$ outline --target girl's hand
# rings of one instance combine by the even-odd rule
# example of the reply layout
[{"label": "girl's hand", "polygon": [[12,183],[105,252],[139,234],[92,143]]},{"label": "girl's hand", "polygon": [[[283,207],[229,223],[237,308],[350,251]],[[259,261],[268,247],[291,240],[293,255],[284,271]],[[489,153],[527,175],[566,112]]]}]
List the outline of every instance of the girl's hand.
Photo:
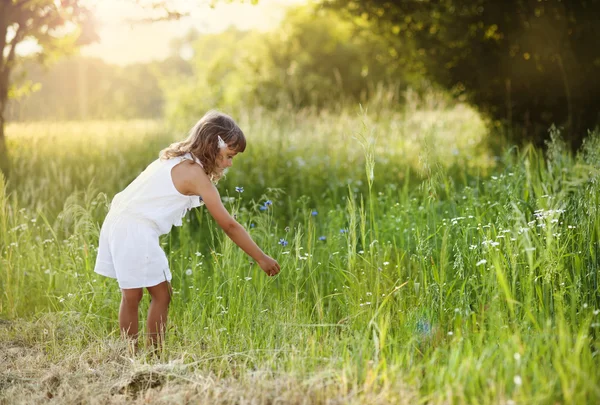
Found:
[{"label": "girl's hand", "polygon": [[216,187],[210,181],[203,168],[199,164],[190,163],[188,170],[181,175],[185,178],[181,179],[189,187],[184,190],[178,189],[180,193],[189,192],[189,195],[196,195],[201,196],[209,212],[218,224],[232,241],[238,245],[241,249],[257,262],[265,273],[270,276],[274,276],[280,272],[280,266],[276,261],[264,253],[252,239],[248,233],[229,213],[225,208]]},{"label": "girl's hand", "polygon": [[277,261],[266,255],[265,256],[262,260],[258,261],[258,263],[262,270],[270,276],[274,276],[280,272],[280,267]]}]

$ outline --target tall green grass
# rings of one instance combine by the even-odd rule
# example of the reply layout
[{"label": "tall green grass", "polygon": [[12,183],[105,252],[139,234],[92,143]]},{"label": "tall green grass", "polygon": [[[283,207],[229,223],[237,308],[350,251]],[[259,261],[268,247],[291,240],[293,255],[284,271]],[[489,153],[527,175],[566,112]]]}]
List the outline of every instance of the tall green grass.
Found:
[{"label": "tall green grass", "polygon": [[[458,107],[434,110],[416,109],[404,112],[329,114],[250,111],[236,119],[247,134],[249,147],[219,187],[226,204],[262,248],[280,261],[282,273],[268,279],[218,228],[204,209],[194,210],[183,225],[160,239],[170,260],[175,294],[171,308],[166,356],[183,358],[189,367],[241,379],[260,369],[306,381],[316,378],[335,383],[345,392],[379,393],[390,400],[403,396],[399,383],[428,403],[595,403],[600,401],[598,343],[600,303],[598,275],[600,136],[592,133],[580,153],[573,155],[565,149],[555,129],[547,153],[531,148],[511,148],[495,158],[485,147],[484,126],[471,111]],[[120,295],[116,282],[92,273],[99,230],[111,197],[129,183],[169,143],[184,136],[157,122],[18,124],[7,128],[13,168],[8,183],[0,185],[1,313],[4,318],[51,319],[33,340],[46,343],[48,355],[57,358],[118,336],[117,317]],[[274,202],[267,210],[259,209],[268,198]],[[244,186],[244,193],[235,193],[235,186]]]}]

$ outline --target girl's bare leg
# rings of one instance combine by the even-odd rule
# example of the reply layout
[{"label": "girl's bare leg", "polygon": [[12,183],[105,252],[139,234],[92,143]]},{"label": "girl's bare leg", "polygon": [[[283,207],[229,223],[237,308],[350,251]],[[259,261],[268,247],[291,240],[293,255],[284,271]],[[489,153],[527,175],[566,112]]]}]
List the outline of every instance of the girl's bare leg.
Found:
[{"label": "girl's bare leg", "polygon": [[135,288],[133,289],[122,289],[122,297],[119,314],[119,324],[122,336],[127,338],[133,340],[135,346],[137,349],[138,327],[138,308],[143,295],[143,288]]},{"label": "girl's bare leg", "polygon": [[170,283],[166,281],[152,287],[147,287],[148,290],[151,296],[150,306],[148,312],[147,326],[148,330],[148,343],[157,348],[161,345],[164,340],[164,336],[167,322],[168,307],[170,302],[172,293]]}]

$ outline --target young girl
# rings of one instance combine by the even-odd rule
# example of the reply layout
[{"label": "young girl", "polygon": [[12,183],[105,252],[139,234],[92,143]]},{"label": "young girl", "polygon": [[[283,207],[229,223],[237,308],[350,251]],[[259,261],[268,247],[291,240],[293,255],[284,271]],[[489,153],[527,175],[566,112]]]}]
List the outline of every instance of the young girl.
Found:
[{"label": "young girl", "polygon": [[280,265],[260,249],[245,230],[225,209],[215,185],[227,168],[231,167],[234,156],[245,150],[246,141],[243,133],[230,116],[218,112],[210,111],[199,120],[184,141],[175,143],[160,152],[160,157],[149,165],[138,177],[121,192],[115,195],[101,230],[95,272],[118,280],[122,293],[119,315],[119,325],[123,335],[133,339],[137,344],[138,326],[138,309],[145,287],[152,296],[147,318],[148,342],[156,346],[163,340],[171,294],[170,282],[171,276],[166,255],[159,244],[159,236],[168,233],[173,225],[181,226],[183,217],[187,211],[204,203],[216,222],[239,247],[256,261],[269,276],[279,274]]}]

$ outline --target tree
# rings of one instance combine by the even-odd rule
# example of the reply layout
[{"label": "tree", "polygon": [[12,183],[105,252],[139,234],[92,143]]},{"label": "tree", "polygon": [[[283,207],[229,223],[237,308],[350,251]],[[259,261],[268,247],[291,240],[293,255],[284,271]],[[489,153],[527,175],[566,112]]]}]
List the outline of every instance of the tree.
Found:
[{"label": "tree", "polygon": [[502,0],[418,0],[392,2],[388,0],[324,0],[326,5],[347,11],[355,17],[377,21],[380,35],[407,37],[416,42],[417,55],[421,55],[427,74],[434,80],[447,88],[465,94],[471,102],[494,119],[503,121],[522,130],[513,132],[514,140],[528,140],[541,145],[547,137],[547,130],[551,124],[563,125],[568,139],[574,148],[580,144],[588,129],[592,129],[599,121],[600,103],[600,28],[596,18],[600,11],[600,0]]},{"label": "tree", "polygon": [[[234,28],[215,34],[191,34],[173,43],[177,55],[182,48],[192,50],[189,64],[192,70],[187,74],[175,73],[166,75],[161,86],[165,95],[166,117],[173,122],[186,122],[209,108],[223,108],[233,111],[255,105],[272,109],[312,107],[334,109],[347,105],[385,99],[385,105],[397,100],[400,88],[416,84],[421,76],[404,56],[413,52],[412,44],[404,42],[400,44],[362,28],[358,29],[333,11],[305,5],[290,8],[277,28],[267,33],[252,31],[240,31]],[[395,57],[393,52],[402,49],[400,57]]]},{"label": "tree", "polygon": [[354,103],[365,102],[376,93],[378,87],[395,88],[409,83],[412,66],[401,58],[392,58],[389,51],[392,47],[402,55],[411,51],[411,43],[392,43],[386,38],[373,34],[367,25],[357,27],[333,11],[306,5],[289,9],[279,27],[264,37],[262,49],[253,50],[252,55],[255,60],[248,64],[255,70],[248,80],[253,80],[257,101],[264,106],[275,107],[284,103],[296,107],[334,107],[349,102]]},{"label": "tree", "polygon": [[[8,166],[8,160],[4,130],[5,126],[4,114],[8,99],[16,84],[11,75],[20,60],[34,58],[40,63],[51,61],[59,55],[72,52],[79,46],[89,43],[97,39],[93,28],[91,14],[88,9],[82,6],[80,0],[0,0],[0,169],[6,170]],[[25,57],[18,57],[16,47],[24,41],[28,41],[36,46],[37,51]]]}]

